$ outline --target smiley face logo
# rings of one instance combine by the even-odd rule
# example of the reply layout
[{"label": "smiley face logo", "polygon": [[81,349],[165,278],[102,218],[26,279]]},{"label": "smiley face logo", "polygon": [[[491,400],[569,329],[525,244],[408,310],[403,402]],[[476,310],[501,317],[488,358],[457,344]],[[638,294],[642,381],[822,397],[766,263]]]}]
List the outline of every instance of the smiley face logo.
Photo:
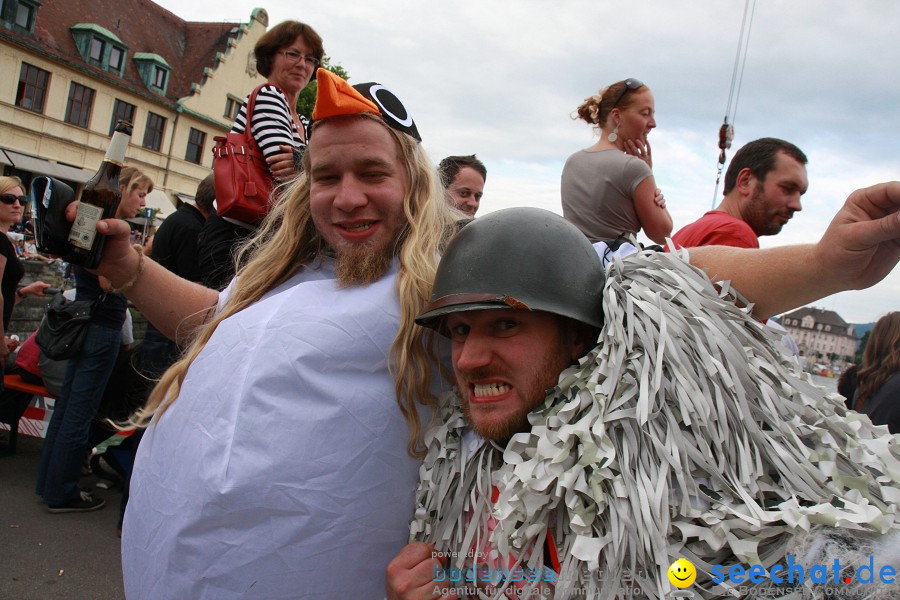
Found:
[{"label": "smiley face logo", "polygon": [[668,577],[673,586],[680,588],[685,588],[693,584],[696,578],[696,570],[693,564],[688,560],[681,558],[670,565],[668,572]]}]

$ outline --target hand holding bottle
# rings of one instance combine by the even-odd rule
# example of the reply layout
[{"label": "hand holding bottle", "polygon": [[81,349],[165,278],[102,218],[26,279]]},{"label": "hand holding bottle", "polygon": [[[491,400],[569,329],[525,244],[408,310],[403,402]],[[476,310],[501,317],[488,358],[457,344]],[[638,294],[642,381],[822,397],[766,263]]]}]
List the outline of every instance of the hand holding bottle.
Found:
[{"label": "hand holding bottle", "polygon": [[118,287],[134,275],[137,270],[140,257],[131,242],[131,230],[127,222],[120,219],[112,218],[99,221],[96,227],[99,234],[105,237],[105,248],[100,262],[93,272],[108,279],[113,287]]},{"label": "hand holding bottle", "polygon": [[[114,216],[122,197],[122,191],[119,186],[119,174],[122,169],[132,130],[130,123],[119,121],[117,125],[102,163],[94,177],[86,183],[79,202],[75,203],[75,214],[71,217],[72,226],[68,237],[69,249],[63,258],[68,262],[93,269],[99,263],[105,241],[96,235],[96,223],[102,219],[107,219]],[[68,205],[66,213],[68,218],[73,205]]]}]

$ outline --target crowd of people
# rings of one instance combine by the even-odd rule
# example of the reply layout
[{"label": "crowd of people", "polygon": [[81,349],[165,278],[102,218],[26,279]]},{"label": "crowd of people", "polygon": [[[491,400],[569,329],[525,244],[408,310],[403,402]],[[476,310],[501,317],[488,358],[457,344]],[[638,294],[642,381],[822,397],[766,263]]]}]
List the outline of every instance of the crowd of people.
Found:
[{"label": "crowd of people", "polygon": [[[214,175],[200,182],[194,204],[184,204],[159,227],[149,254],[135,247],[122,218],[97,222],[107,246],[96,272],[76,269],[77,299],[103,298],[81,356],[69,363],[44,445],[36,490],[51,512],[97,511],[105,502],[77,485],[91,420],[120,346],[122,319],[129,300],[150,322],[140,355],[141,370],[158,382],[128,424],[138,429],[122,530],[123,571],[127,598],[413,598],[621,596],[635,585],[650,599],[672,591],[664,570],[678,557],[696,558],[698,585],[708,597],[725,597],[729,590],[711,577],[713,564],[773,564],[793,552],[811,565],[839,546],[874,551],[897,544],[900,450],[895,438],[807,382],[758,321],[839,291],[874,286],[900,262],[900,182],[883,183],[852,193],[817,244],[759,250],[757,236],[776,234],[799,207],[807,186],[804,153],[786,141],[764,138],[746,145],[731,161],[720,206],[677,233],[653,177],[649,133],[656,126],[651,90],[636,78],[617,82],[585,100],[576,115],[600,131],[600,140],[567,160],[561,182],[563,217],[536,209],[507,209],[476,218],[488,170],[473,153],[431,163],[410,110],[382,84],[350,84],[319,66],[325,53],[320,36],[306,24],[288,20],[270,29],[256,44],[257,69],[268,81],[256,91],[256,111],[239,111],[232,132],[250,131],[263,153],[276,190],[262,223],[241,222],[216,213]],[[854,408],[896,428],[899,339],[896,311],[877,325],[858,371]],[[138,170],[125,168],[118,217],[136,214],[154,183]],[[41,295],[46,283],[16,290],[15,256],[2,251],[4,318],[18,294]],[[25,189],[0,178],[0,225],[20,219]],[[294,109],[299,92],[315,78],[318,85],[312,125]],[[632,238],[640,231],[661,246],[672,236],[670,252],[640,251]],[[452,569],[476,572],[472,579],[447,586]],[[542,574],[530,580],[510,576],[517,569]]]}]

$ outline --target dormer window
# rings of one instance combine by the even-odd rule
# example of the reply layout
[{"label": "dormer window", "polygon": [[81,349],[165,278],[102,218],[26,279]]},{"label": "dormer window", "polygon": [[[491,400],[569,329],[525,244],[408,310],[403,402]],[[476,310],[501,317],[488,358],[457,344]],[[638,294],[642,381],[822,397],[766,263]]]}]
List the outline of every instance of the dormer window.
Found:
[{"label": "dormer window", "polygon": [[24,3],[18,3],[16,9],[15,24],[23,29],[31,30],[34,20],[34,7]]},{"label": "dormer window", "polygon": [[7,28],[22,34],[33,35],[37,11],[39,3],[33,0],[0,0],[0,22]]},{"label": "dormer window", "polygon": [[90,42],[90,49],[89,53],[90,59],[100,66],[102,63],[105,46],[104,42],[98,38],[92,38]]},{"label": "dormer window", "polygon": [[164,69],[158,66],[154,66],[154,86],[161,89],[165,89],[166,85],[166,81],[168,72]]},{"label": "dormer window", "polygon": [[76,46],[83,58],[87,63],[118,75],[123,75],[124,57],[128,47],[113,33],[101,26],[89,23],[80,23],[71,27]]},{"label": "dormer window", "polygon": [[121,73],[122,67],[122,60],[124,53],[122,50],[114,46],[110,49],[109,60],[109,65],[110,69]]},{"label": "dormer window", "polygon": [[167,88],[168,76],[171,70],[171,67],[162,56],[152,53],[135,53],[134,58],[135,64],[144,83],[152,92],[165,96]]}]

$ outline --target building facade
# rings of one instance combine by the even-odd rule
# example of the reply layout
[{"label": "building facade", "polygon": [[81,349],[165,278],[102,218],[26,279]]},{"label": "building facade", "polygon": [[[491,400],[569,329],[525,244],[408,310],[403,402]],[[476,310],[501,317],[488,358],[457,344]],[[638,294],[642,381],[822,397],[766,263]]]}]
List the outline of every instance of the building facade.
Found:
[{"label": "building facade", "polygon": [[146,172],[175,205],[178,198],[192,199],[198,184],[211,170],[213,137],[226,134],[244,97],[263,80],[256,71],[252,47],[269,26],[266,10],[254,8],[247,23],[188,22],[148,0],[0,0],[0,80],[8,83],[0,89],[0,167],[3,173],[20,176],[27,186],[35,175],[53,175],[78,189],[99,168],[117,119],[133,122],[133,133],[125,162]]},{"label": "building facade", "polygon": [[858,343],[858,339],[851,326],[833,311],[809,307],[804,307],[779,317],[779,322],[784,326],[797,344],[801,355],[815,362],[825,362],[843,367],[853,362]]}]

